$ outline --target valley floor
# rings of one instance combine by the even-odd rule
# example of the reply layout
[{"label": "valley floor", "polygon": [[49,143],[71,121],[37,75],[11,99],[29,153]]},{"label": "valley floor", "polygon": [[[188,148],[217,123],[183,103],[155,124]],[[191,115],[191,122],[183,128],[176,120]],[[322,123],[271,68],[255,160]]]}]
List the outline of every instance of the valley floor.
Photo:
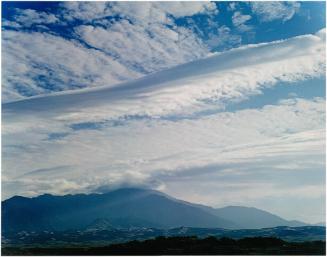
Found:
[{"label": "valley floor", "polygon": [[237,240],[229,238],[222,238],[218,239],[214,237],[209,237],[202,239],[195,237],[160,237],[143,241],[130,241],[130,242],[99,247],[51,247],[28,248],[12,247],[6,247],[2,248],[2,255],[80,255],[325,255],[326,251],[326,245],[325,241],[298,242],[289,242],[273,237],[261,237],[245,238]]}]

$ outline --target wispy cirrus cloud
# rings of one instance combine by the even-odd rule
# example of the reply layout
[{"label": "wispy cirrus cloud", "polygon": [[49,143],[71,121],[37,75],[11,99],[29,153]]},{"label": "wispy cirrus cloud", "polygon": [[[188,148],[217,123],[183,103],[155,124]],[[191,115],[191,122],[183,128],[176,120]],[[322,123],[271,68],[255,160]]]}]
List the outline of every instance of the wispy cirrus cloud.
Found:
[{"label": "wispy cirrus cloud", "polygon": [[[148,186],[159,189],[187,200],[217,205],[236,203],[250,203],[282,194],[281,188],[290,192],[302,192],[304,198],[308,192],[300,190],[310,184],[322,189],[318,192],[323,192],[324,186],[322,178],[324,174],[324,138],[325,100],[317,98],[313,100],[296,99],[282,102],[278,105],[266,106],[257,110],[243,110],[232,113],[219,113],[191,120],[187,119],[178,121],[140,119],[115,126],[104,126],[95,130],[82,129],[77,131],[63,127],[57,127],[56,131],[66,129],[68,133],[66,137],[49,141],[46,137],[49,130],[56,130],[52,123],[48,123],[45,127],[18,132],[8,131],[3,140],[5,153],[3,163],[3,187],[6,198],[12,194],[36,195],[46,192],[57,194],[84,192],[93,192],[100,188],[112,189],[122,186]],[[217,202],[216,194],[212,194],[212,199],[205,194],[194,196],[201,188],[201,184],[212,190],[224,191],[228,195]],[[257,192],[265,184],[269,184],[270,189],[263,194],[244,194],[244,184],[249,191]],[[188,186],[192,181],[196,181],[199,185],[177,192],[177,188]],[[319,201],[323,195],[317,194],[312,201]],[[228,191],[223,185],[230,185]],[[240,195],[247,196],[242,198],[236,197]],[[58,162],[61,166],[58,171]],[[288,168],[291,163],[294,167]]]}]

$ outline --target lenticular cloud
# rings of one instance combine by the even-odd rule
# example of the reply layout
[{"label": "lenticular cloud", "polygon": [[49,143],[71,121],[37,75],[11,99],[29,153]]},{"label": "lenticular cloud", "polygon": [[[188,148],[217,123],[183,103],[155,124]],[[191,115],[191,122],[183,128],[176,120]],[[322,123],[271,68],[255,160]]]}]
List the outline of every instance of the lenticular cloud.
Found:
[{"label": "lenticular cloud", "polygon": [[48,96],[37,97],[11,103],[4,105],[5,113],[15,113],[16,118],[25,113],[37,113],[40,117],[44,116],[65,121],[81,122],[90,121],[94,122],[104,120],[122,118],[130,116],[143,116],[158,117],[168,115],[195,112],[211,107],[210,102],[223,106],[228,101],[239,101],[250,95],[257,94],[264,87],[271,87],[280,82],[295,82],[324,74],[325,68],[325,28],[314,35],[305,35],[282,41],[245,46],[222,53],[218,53],[206,58],[152,74],[143,78],[125,83],[118,84],[114,87],[105,87],[53,94]]}]

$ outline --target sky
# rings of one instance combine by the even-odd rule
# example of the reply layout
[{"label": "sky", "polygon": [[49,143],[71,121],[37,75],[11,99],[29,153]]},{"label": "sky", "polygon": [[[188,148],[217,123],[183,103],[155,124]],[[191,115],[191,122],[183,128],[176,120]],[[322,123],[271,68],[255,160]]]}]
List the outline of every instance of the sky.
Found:
[{"label": "sky", "polygon": [[2,2],[2,198],[6,199],[15,195],[32,196],[43,194],[101,193],[123,187],[142,187],[156,189],[183,200],[219,207],[231,205],[251,206],[266,210],[288,219],[296,219],[312,223],[325,220],[325,105],[326,61],[325,2]]}]

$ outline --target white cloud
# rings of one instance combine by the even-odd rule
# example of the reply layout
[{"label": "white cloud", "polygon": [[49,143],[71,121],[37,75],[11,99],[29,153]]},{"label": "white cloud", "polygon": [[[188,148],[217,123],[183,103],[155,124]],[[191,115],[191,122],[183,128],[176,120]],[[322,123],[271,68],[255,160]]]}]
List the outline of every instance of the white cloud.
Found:
[{"label": "white cloud", "polygon": [[16,21],[3,20],[2,22],[2,26],[4,27],[8,27],[18,29],[22,27],[19,23],[15,22]]},{"label": "white cloud", "polygon": [[169,23],[169,15],[176,17],[191,16],[198,13],[217,13],[217,9],[215,3],[211,2],[66,2],[62,4],[64,17],[67,19],[79,19],[84,21],[97,19],[101,19],[108,16],[118,16],[130,19],[134,22],[141,23]]},{"label": "white cloud", "polygon": [[[101,3],[99,10],[90,8],[97,3],[63,3],[69,10],[73,10],[73,14],[69,13],[69,17],[78,17],[85,20],[91,17],[100,19],[106,16],[118,16],[124,18],[113,23],[102,20],[96,26],[88,24],[77,27],[75,31],[79,38],[91,46],[101,50],[110,55],[117,57],[120,63],[133,70],[146,74],[168,68],[181,63],[185,63],[205,56],[209,53],[209,49],[203,43],[192,31],[186,28],[175,26],[170,17],[172,16],[176,18],[186,16],[190,16],[199,13],[208,13],[217,12],[215,3],[207,2],[115,2]],[[76,12],[81,9],[88,13]]]},{"label": "white cloud", "polygon": [[227,44],[233,46],[239,46],[241,43],[241,39],[242,39],[240,35],[237,35],[232,33],[230,28],[224,25],[222,26],[217,28],[217,32],[216,33],[212,33],[209,35],[209,39],[206,43],[212,48],[222,47],[223,46]]},{"label": "white cloud", "polygon": [[203,44],[192,32],[187,29],[181,28],[177,28],[171,29],[162,25],[150,25],[146,27],[136,24],[132,24],[125,20],[123,20],[114,24],[107,29],[101,27],[83,26],[76,28],[76,32],[78,36],[90,45],[114,56],[118,56],[121,63],[130,69],[140,70],[141,72],[146,73],[157,71],[182,63],[191,61],[207,55],[209,51]]},{"label": "white cloud", "polygon": [[175,17],[191,16],[200,13],[212,13],[217,14],[218,10],[216,4],[213,2],[201,2],[184,1],[180,2],[158,2],[154,3],[154,6],[165,11],[169,14],[173,15]]},{"label": "white cloud", "polygon": [[89,49],[72,40],[68,40],[47,33],[6,31],[3,32],[3,55],[6,62],[3,68],[3,101],[7,102],[30,96],[78,88],[102,86],[111,86],[123,81],[139,77],[147,73],[156,71],[200,58],[208,54],[208,50],[188,29],[178,28],[172,30],[160,25],[151,28],[152,37],[142,26],[132,25],[125,21],[115,23],[110,30],[91,26],[80,26],[76,30],[83,40],[92,46],[100,50]]},{"label": "white cloud", "polygon": [[237,11],[233,14],[232,19],[232,21],[235,27],[236,26],[240,26],[240,25],[245,23],[247,21],[251,19],[251,16],[249,15],[244,15],[240,13],[242,12]]},{"label": "white cloud", "polygon": [[[207,55],[210,51],[191,30],[173,25],[171,17],[179,17],[201,13],[217,13],[216,4],[209,2],[64,2],[56,15],[29,9],[18,9],[14,21],[5,21],[6,27],[19,28],[34,25],[42,26],[56,22],[61,25],[78,18],[84,25],[74,28],[74,36],[80,43],[50,34],[33,32],[29,33],[5,30],[3,34],[3,51],[7,62],[4,66],[4,87],[2,99],[7,102],[31,96],[78,88],[113,85],[128,79],[134,79],[143,75],[197,59]],[[113,22],[103,18],[118,16],[122,18]],[[97,50],[87,48],[84,43]]]},{"label": "white cloud", "polygon": [[320,30],[316,33],[315,32],[316,37],[317,35],[321,40],[326,41],[326,28],[324,28]]},{"label": "white cloud", "polygon": [[[210,108],[217,108],[217,103],[222,109],[225,102],[242,100],[251,95],[259,94],[264,87],[271,87],[280,82],[295,82],[309,78],[322,76],[325,71],[324,46],[325,42],[319,37],[314,35],[305,35],[282,41],[242,47],[187,64],[154,74],[138,80],[129,82],[119,85],[114,89],[107,87],[67,94],[61,94],[16,103],[6,106],[19,114],[39,106],[38,115],[52,115],[58,119],[74,122],[87,121],[99,121],[134,115],[145,115],[153,117],[192,113]],[[52,104],[53,100],[58,103],[54,110]],[[244,67],[244,60],[248,61]]]},{"label": "white cloud", "polygon": [[19,24],[20,27],[29,27],[33,25],[40,24],[50,24],[59,22],[59,20],[54,14],[50,13],[37,11],[32,9],[20,9],[16,8],[15,11],[16,13],[14,17],[14,21],[6,21],[5,26],[8,26],[16,28],[19,27],[15,24]]},{"label": "white cloud", "polygon": [[2,97],[5,102],[21,98],[26,96],[35,95],[76,88],[91,87],[116,84],[127,79],[138,77],[141,74],[129,70],[111,57],[104,54],[99,51],[85,48],[77,42],[71,41],[45,33],[31,32],[26,32],[4,31],[2,34],[2,43],[3,57],[5,64],[2,71],[3,79]]},{"label": "white cloud", "polygon": [[237,7],[238,3],[236,2],[231,2],[228,6],[228,10],[231,11],[235,11]]},{"label": "white cloud", "polygon": [[277,2],[279,1],[269,2],[270,1],[264,2],[251,2],[251,4],[252,12],[256,14],[260,19],[260,20],[264,22],[268,22],[276,20],[281,20],[284,22],[290,20],[297,13],[300,8],[301,4],[298,2]]},{"label": "white cloud", "polygon": [[241,31],[247,31],[252,29],[252,27],[248,25],[244,24],[252,18],[250,15],[243,15],[241,12],[237,11],[233,13],[232,19],[233,25],[239,29]]},{"label": "white cloud", "polygon": [[86,2],[72,1],[69,1],[61,3],[62,8],[62,13],[61,13],[64,18],[68,20],[75,20],[73,19],[86,20],[84,21],[98,19],[108,16],[109,11],[108,4],[110,3],[98,1],[100,2]]}]

